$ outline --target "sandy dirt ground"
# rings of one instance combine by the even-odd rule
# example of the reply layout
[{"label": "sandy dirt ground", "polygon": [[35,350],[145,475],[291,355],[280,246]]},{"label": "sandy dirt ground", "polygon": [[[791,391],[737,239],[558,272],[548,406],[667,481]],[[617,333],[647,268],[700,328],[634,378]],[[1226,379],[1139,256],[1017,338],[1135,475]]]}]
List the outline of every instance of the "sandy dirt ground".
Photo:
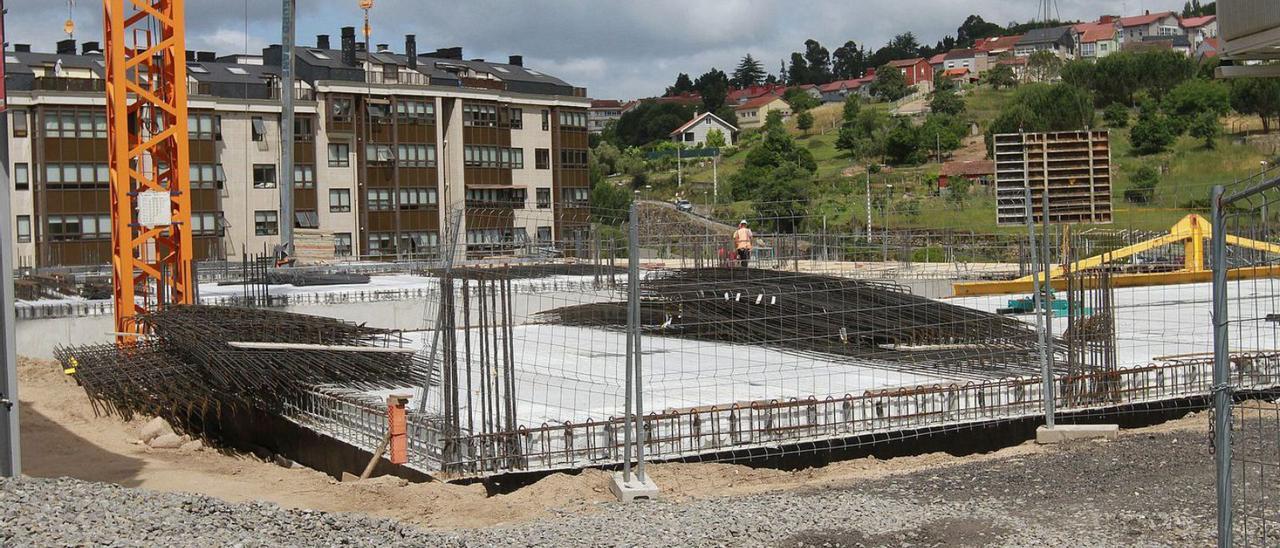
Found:
[{"label": "sandy dirt ground", "polygon": [[[436,529],[470,528],[522,522],[554,515],[585,513],[613,500],[607,489],[609,473],[592,469],[575,474],[555,474],[508,494],[488,496],[482,485],[455,485],[436,482],[416,484],[388,477],[343,484],[322,473],[303,468],[287,468],[244,454],[207,448],[192,450],[154,450],[137,441],[141,419],[126,423],[115,417],[96,416],[83,391],[52,362],[20,359],[19,370],[24,473],[38,477],[67,477],[159,491],[199,493],[230,501],[263,500],[291,508],[368,514],[407,521],[421,527]],[[788,471],[712,463],[652,465],[650,469],[668,501],[691,501],[714,497],[855,486],[859,483],[939,468],[997,460],[1003,461],[1054,451],[1030,442],[984,454],[959,457],[941,453],[881,460],[873,458],[854,459],[811,469]],[[1183,430],[1204,431],[1207,421],[1200,414],[1148,428],[1125,431],[1125,437]]]}]

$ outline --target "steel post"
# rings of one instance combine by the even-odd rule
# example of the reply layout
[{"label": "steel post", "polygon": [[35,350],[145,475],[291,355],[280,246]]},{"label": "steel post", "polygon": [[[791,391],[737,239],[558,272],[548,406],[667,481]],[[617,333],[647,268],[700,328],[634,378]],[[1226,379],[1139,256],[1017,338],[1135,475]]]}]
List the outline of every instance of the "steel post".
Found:
[{"label": "steel post", "polygon": [[[14,295],[14,236],[11,225],[12,220],[9,199],[0,200],[0,363],[0,436],[0,477],[15,477],[21,474],[18,386],[16,363]],[[10,189],[9,164],[8,113],[0,109],[0,188]]]},{"label": "steel post", "polygon": [[636,237],[637,231],[637,210],[634,200],[629,210],[628,263],[628,283],[627,287],[628,297],[625,364],[625,407],[623,428],[624,432],[624,448],[623,471],[624,481],[629,483],[631,479],[632,452],[633,398],[635,338],[633,334],[638,324],[638,258]]},{"label": "steel post", "polygon": [[280,129],[281,166],[279,177],[279,202],[280,216],[278,225],[280,237],[281,255],[287,257],[294,255],[294,202],[293,198],[294,184],[293,144],[294,138],[294,80],[295,0],[282,0],[282,55],[280,92],[282,111]]},{"label": "steel post", "polygon": [[1222,201],[1224,188],[1219,184],[1212,189],[1211,198],[1212,233],[1211,238],[1212,286],[1212,315],[1214,339],[1213,396],[1213,417],[1216,477],[1218,546],[1225,548],[1232,544],[1232,519],[1231,462],[1232,450],[1230,434],[1231,420],[1231,395],[1229,383],[1227,286],[1226,243],[1225,221]]},{"label": "steel post", "polygon": [[[1040,368],[1042,377],[1049,368],[1048,359],[1046,333],[1044,327],[1044,322],[1040,312],[1042,308],[1048,306],[1047,302],[1043,299],[1040,269],[1035,232],[1034,212],[1031,189],[1028,185],[1024,190],[1024,197],[1025,221],[1027,225],[1029,253],[1030,272],[1033,282],[1033,310],[1036,321],[1037,342],[1040,358]],[[1044,284],[1049,284],[1047,277]],[[1047,384],[1043,379],[1041,383]]]},{"label": "steel post", "polygon": [[1042,222],[1043,232],[1040,244],[1043,266],[1045,294],[1044,305],[1044,333],[1043,337],[1044,345],[1043,351],[1042,374],[1045,423],[1047,428],[1055,428],[1055,391],[1053,371],[1054,353],[1053,345],[1052,310],[1052,299],[1047,297],[1052,293],[1052,261],[1049,249],[1050,234],[1049,201],[1047,183],[1042,195]]}]

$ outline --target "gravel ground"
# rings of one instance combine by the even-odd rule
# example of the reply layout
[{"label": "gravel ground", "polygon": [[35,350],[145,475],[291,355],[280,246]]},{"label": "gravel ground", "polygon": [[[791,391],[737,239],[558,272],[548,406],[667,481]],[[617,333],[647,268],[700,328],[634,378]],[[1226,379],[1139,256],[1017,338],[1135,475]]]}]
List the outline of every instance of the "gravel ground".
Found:
[{"label": "gravel ground", "polygon": [[350,515],[281,509],[269,503],[231,504],[202,496],[157,493],[65,479],[0,481],[0,545],[323,545],[385,546],[390,545],[479,546],[497,545],[770,546],[948,546],[1013,545],[1087,546],[1208,545],[1214,541],[1213,467],[1204,432],[1184,432],[1126,436],[1116,441],[1073,444],[1048,453],[967,464],[864,482],[806,490],[687,502],[607,503],[590,512],[562,515],[515,526],[441,532],[419,530],[394,521]]}]

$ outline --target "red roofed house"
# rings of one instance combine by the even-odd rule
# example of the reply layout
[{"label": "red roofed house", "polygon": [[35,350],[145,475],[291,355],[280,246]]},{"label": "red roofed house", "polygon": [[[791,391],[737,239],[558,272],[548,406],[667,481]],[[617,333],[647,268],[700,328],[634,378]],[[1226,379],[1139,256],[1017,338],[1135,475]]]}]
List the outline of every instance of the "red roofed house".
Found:
[{"label": "red roofed house", "polygon": [[979,75],[989,69],[989,53],[976,49],[954,49],[945,54],[944,65],[944,70],[948,71],[949,78],[955,75],[950,70],[964,68],[968,72],[975,76]]},{"label": "red roofed house", "polygon": [[988,160],[979,160],[975,161],[956,161],[944,163],[940,170],[938,182],[939,189],[948,188],[952,179],[961,178],[969,179],[985,185],[990,184],[994,177],[995,170],[994,161]]},{"label": "red roofed house", "polygon": [[728,146],[733,146],[735,133],[738,129],[710,112],[705,112],[696,116],[688,122],[671,132],[670,137],[674,142],[697,147],[701,147],[706,142],[707,134],[714,129],[722,133]]},{"label": "red roofed house", "polygon": [[790,116],[792,112],[790,105],[779,96],[768,93],[757,97],[753,98],[735,107],[734,110],[739,122],[739,126],[743,129],[762,127],[764,124],[769,112],[776,110],[781,112],[784,119]]},{"label": "red roofed house", "polygon": [[920,86],[923,91],[927,91],[931,88],[933,77],[933,70],[927,59],[921,58],[914,58],[912,59],[894,60],[887,63],[891,66],[900,70],[904,76],[908,86]]},{"label": "red roofed house", "polygon": [[935,73],[945,70],[944,62],[947,54],[945,53],[938,53],[927,59],[930,66]]},{"label": "red roofed house", "polygon": [[768,93],[780,96],[785,92],[786,88],[785,84],[764,84],[762,85],[752,86],[730,90],[726,99],[726,104],[732,105],[745,103],[747,100],[755,98]]},{"label": "red roofed house", "polygon": [[1195,50],[1195,59],[1199,62],[1205,59],[1216,57],[1221,53],[1222,47],[1220,39],[1216,37],[1205,38]]},{"label": "red roofed house", "polygon": [[1118,33],[1114,16],[1103,16],[1097,23],[1083,23],[1074,25],[1074,29],[1078,34],[1079,40],[1078,54],[1080,58],[1089,59],[1098,59],[1120,50]]},{"label": "red roofed house", "polygon": [[1146,36],[1170,36],[1184,34],[1180,23],[1176,15],[1172,12],[1165,12],[1153,13],[1148,12],[1141,16],[1122,17],[1116,20],[1120,43],[1141,42]]},{"label": "red roofed house", "polygon": [[1015,36],[994,37],[978,39],[975,43],[973,49],[984,51],[991,57],[997,57],[1004,53],[1013,51],[1017,43],[1022,37],[1022,35],[1013,35]]},{"label": "red roofed house", "polygon": [[1215,15],[1208,16],[1183,18],[1181,21],[1181,27],[1187,35],[1193,49],[1197,48],[1202,43],[1207,39],[1218,37],[1218,23]]}]

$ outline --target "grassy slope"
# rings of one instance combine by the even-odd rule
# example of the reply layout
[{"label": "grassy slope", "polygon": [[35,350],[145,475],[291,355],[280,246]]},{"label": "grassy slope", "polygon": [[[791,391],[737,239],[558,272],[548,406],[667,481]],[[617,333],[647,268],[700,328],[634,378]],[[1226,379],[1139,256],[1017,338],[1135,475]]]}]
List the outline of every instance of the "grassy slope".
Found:
[{"label": "grassy slope", "polygon": [[[1113,190],[1114,228],[1164,230],[1191,211],[1183,206],[1192,200],[1207,197],[1211,186],[1255,173],[1265,156],[1253,147],[1237,143],[1230,137],[1219,139],[1216,150],[1205,149],[1202,142],[1184,136],[1166,153],[1142,157],[1132,156],[1128,130],[1114,130],[1112,152],[1115,184]],[[800,145],[809,148],[818,164],[811,214],[818,218],[825,216],[831,231],[865,225],[866,170],[835,148],[836,132],[830,129],[840,116],[841,104],[830,104],[815,110],[815,129],[805,136],[791,125]],[[892,184],[896,210],[905,194],[919,204],[919,214],[911,215],[891,211],[888,222],[891,227],[945,229],[980,232],[1005,231],[994,226],[994,198],[977,190],[961,204],[931,194],[924,178],[938,172],[938,164],[930,163],[919,166],[893,169],[871,176],[873,196],[884,196]],[[642,193],[647,198],[670,199],[678,194],[700,204],[711,202],[712,169],[706,165],[685,165],[685,186],[679,189],[664,180],[675,175],[675,170],[651,176],[652,189]],[[1137,205],[1124,202],[1123,195],[1132,174],[1144,164],[1165,168],[1153,204]],[[980,88],[966,95],[967,115],[984,127],[1011,98],[1013,91]],[[746,154],[741,152],[721,160],[718,171],[722,183],[741,167]],[[722,203],[718,213],[731,217],[749,215],[750,203],[727,204]],[[873,214],[874,225],[882,226],[885,221],[878,208]],[[887,109],[887,105],[876,104],[865,107]]]}]

